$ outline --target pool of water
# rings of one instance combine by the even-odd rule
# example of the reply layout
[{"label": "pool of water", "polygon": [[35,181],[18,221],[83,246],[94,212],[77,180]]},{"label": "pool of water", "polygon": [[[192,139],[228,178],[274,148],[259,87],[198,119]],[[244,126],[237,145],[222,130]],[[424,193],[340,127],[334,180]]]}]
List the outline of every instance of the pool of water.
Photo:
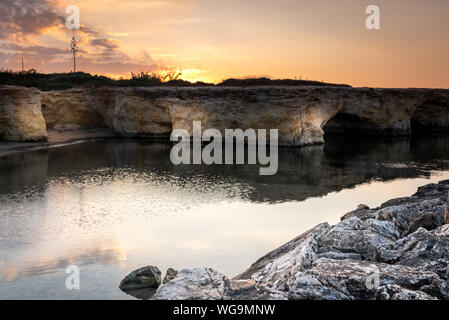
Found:
[{"label": "pool of water", "polygon": [[[164,272],[169,267],[180,269],[199,266],[209,266],[231,277],[241,272],[261,256],[321,222],[337,223],[342,215],[362,203],[374,207],[391,198],[410,195],[421,185],[449,178],[449,139],[444,137],[418,139],[404,138],[381,141],[377,140],[353,141],[346,139],[328,139],[325,145],[293,149],[281,149],[279,153],[279,170],[275,176],[258,176],[259,165],[195,165],[173,166],[170,161],[170,145],[141,140],[107,140],[77,144],[52,149],[20,153],[0,158],[0,299],[134,299],[118,289],[119,281],[132,270],[147,265],[156,265]],[[80,290],[67,290],[65,283],[67,266],[72,264],[80,267]]]}]

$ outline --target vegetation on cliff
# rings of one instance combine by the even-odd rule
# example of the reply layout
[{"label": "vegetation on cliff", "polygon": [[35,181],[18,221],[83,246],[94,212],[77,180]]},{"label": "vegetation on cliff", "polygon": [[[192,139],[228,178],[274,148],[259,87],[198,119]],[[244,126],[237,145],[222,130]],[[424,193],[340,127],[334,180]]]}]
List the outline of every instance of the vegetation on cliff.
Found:
[{"label": "vegetation on cliff", "polygon": [[[194,83],[180,79],[179,74],[168,75],[164,74],[141,72],[136,74],[132,73],[130,79],[121,79],[115,80],[105,76],[97,75],[81,72],[44,74],[40,73],[33,69],[18,72],[2,69],[0,72],[0,85],[11,85],[37,88],[43,91],[56,90],[63,90],[78,87],[95,87],[104,86],[127,87],[177,86],[213,86],[216,84],[201,82]],[[304,86],[308,85],[321,86],[348,86],[315,81],[303,80],[281,79],[273,80],[266,78],[250,78],[246,79],[227,79],[218,84],[218,86],[260,86],[264,85],[277,86],[283,85],[292,86]]]}]

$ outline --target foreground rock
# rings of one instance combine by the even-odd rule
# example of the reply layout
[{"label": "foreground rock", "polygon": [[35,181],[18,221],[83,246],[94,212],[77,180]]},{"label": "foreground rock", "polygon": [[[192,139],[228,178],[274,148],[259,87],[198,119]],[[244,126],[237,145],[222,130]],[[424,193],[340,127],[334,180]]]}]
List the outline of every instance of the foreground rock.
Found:
[{"label": "foreground rock", "polygon": [[369,299],[392,300],[422,300],[449,299],[449,224],[445,224],[447,216],[449,181],[442,181],[437,184],[432,184],[419,188],[418,192],[410,197],[391,200],[374,209],[362,206],[344,216],[341,222],[331,228],[327,223],[321,224],[266,255],[258,260],[247,270],[235,278],[230,279],[214,270],[206,268],[186,269],[181,271],[171,280],[157,289],[154,299],[269,299],[346,300]]},{"label": "foreground rock", "polygon": [[31,88],[0,86],[0,140],[13,141],[39,141],[46,140],[47,137],[46,124],[41,111],[40,100],[40,91],[36,89]]},{"label": "foreground rock", "polygon": [[[75,89],[44,92],[40,93],[40,99],[28,100],[26,92],[34,89],[2,86],[4,99],[12,101],[14,108],[30,102],[35,110],[41,109],[48,127],[58,129],[69,129],[91,127],[106,127],[123,136],[132,137],[155,137],[167,139],[173,129],[185,129],[192,133],[192,121],[201,120],[203,129],[214,128],[223,132],[226,128],[257,129],[279,129],[279,144],[286,146],[299,146],[324,142],[324,133],[338,133],[357,132],[380,135],[408,135],[414,130],[449,130],[449,90],[433,89],[381,89],[313,86],[217,87],[176,87]],[[24,92],[17,95],[13,92]]]},{"label": "foreground rock", "polygon": [[153,266],[148,266],[136,270],[127,275],[121,282],[119,288],[124,291],[134,290],[139,289],[150,288],[157,289],[161,283],[161,272],[157,267]]},{"label": "foreground rock", "polygon": [[282,293],[257,284],[254,280],[232,280],[212,269],[208,268],[195,268],[193,269],[186,269],[179,272],[176,277],[167,283],[161,286],[153,297],[154,300],[170,300],[174,299],[193,300],[224,300],[257,299],[270,300],[270,299],[279,300],[286,299],[286,296]]}]

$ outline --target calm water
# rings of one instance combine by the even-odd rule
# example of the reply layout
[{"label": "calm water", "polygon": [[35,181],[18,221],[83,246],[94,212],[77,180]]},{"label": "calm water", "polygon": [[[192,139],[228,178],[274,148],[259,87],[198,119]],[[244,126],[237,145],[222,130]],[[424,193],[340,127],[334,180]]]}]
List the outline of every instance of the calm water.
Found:
[{"label": "calm water", "polygon": [[[328,140],[324,146],[280,150],[278,174],[274,176],[258,176],[258,165],[234,166],[172,166],[169,159],[170,145],[152,143],[142,140],[112,140],[82,143],[64,147],[0,157],[0,298],[107,299],[133,299],[117,289],[119,282],[128,272],[145,265],[156,265],[164,272],[169,266],[178,269],[199,266],[210,266],[231,277],[240,273],[262,255],[321,222],[337,223],[342,215],[362,203],[375,207],[388,199],[413,194],[419,185],[449,178],[449,138],[430,138],[415,140],[405,138],[382,142],[368,141]],[[81,273],[81,290],[68,291],[65,286],[66,277],[65,268],[70,264],[79,265]]]}]

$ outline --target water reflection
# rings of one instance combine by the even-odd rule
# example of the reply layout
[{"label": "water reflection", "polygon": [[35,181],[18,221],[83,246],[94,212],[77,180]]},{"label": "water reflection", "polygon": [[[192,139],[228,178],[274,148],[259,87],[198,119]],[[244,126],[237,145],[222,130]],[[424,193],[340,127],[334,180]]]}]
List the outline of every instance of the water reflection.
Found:
[{"label": "water reflection", "polygon": [[[0,298],[131,298],[122,294],[117,287],[122,277],[135,268],[151,264],[159,266],[164,272],[167,267],[181,268],[205,265],[213,267],[231,276],[240,272],[260,256],[318,223],[325,221],[335,223],[341,215],[363,202],[373,207],[388,199],[413,193],[418,185],[449,177],[449,140],[444,137],[417,140],[405,138],[388,141],[354,141],[328,138],[326,145],[295,149],[280,149],[279,170],[276,176],[258,176],[259,165],[227,166],[172,166],[169,160],[170,145],[153,143],[142,140],[111,140],[72,145],[67,147],[17,154],[0,158]],[[65,267],[70,263],[81,267],[81,291],[65,290]]]}]

